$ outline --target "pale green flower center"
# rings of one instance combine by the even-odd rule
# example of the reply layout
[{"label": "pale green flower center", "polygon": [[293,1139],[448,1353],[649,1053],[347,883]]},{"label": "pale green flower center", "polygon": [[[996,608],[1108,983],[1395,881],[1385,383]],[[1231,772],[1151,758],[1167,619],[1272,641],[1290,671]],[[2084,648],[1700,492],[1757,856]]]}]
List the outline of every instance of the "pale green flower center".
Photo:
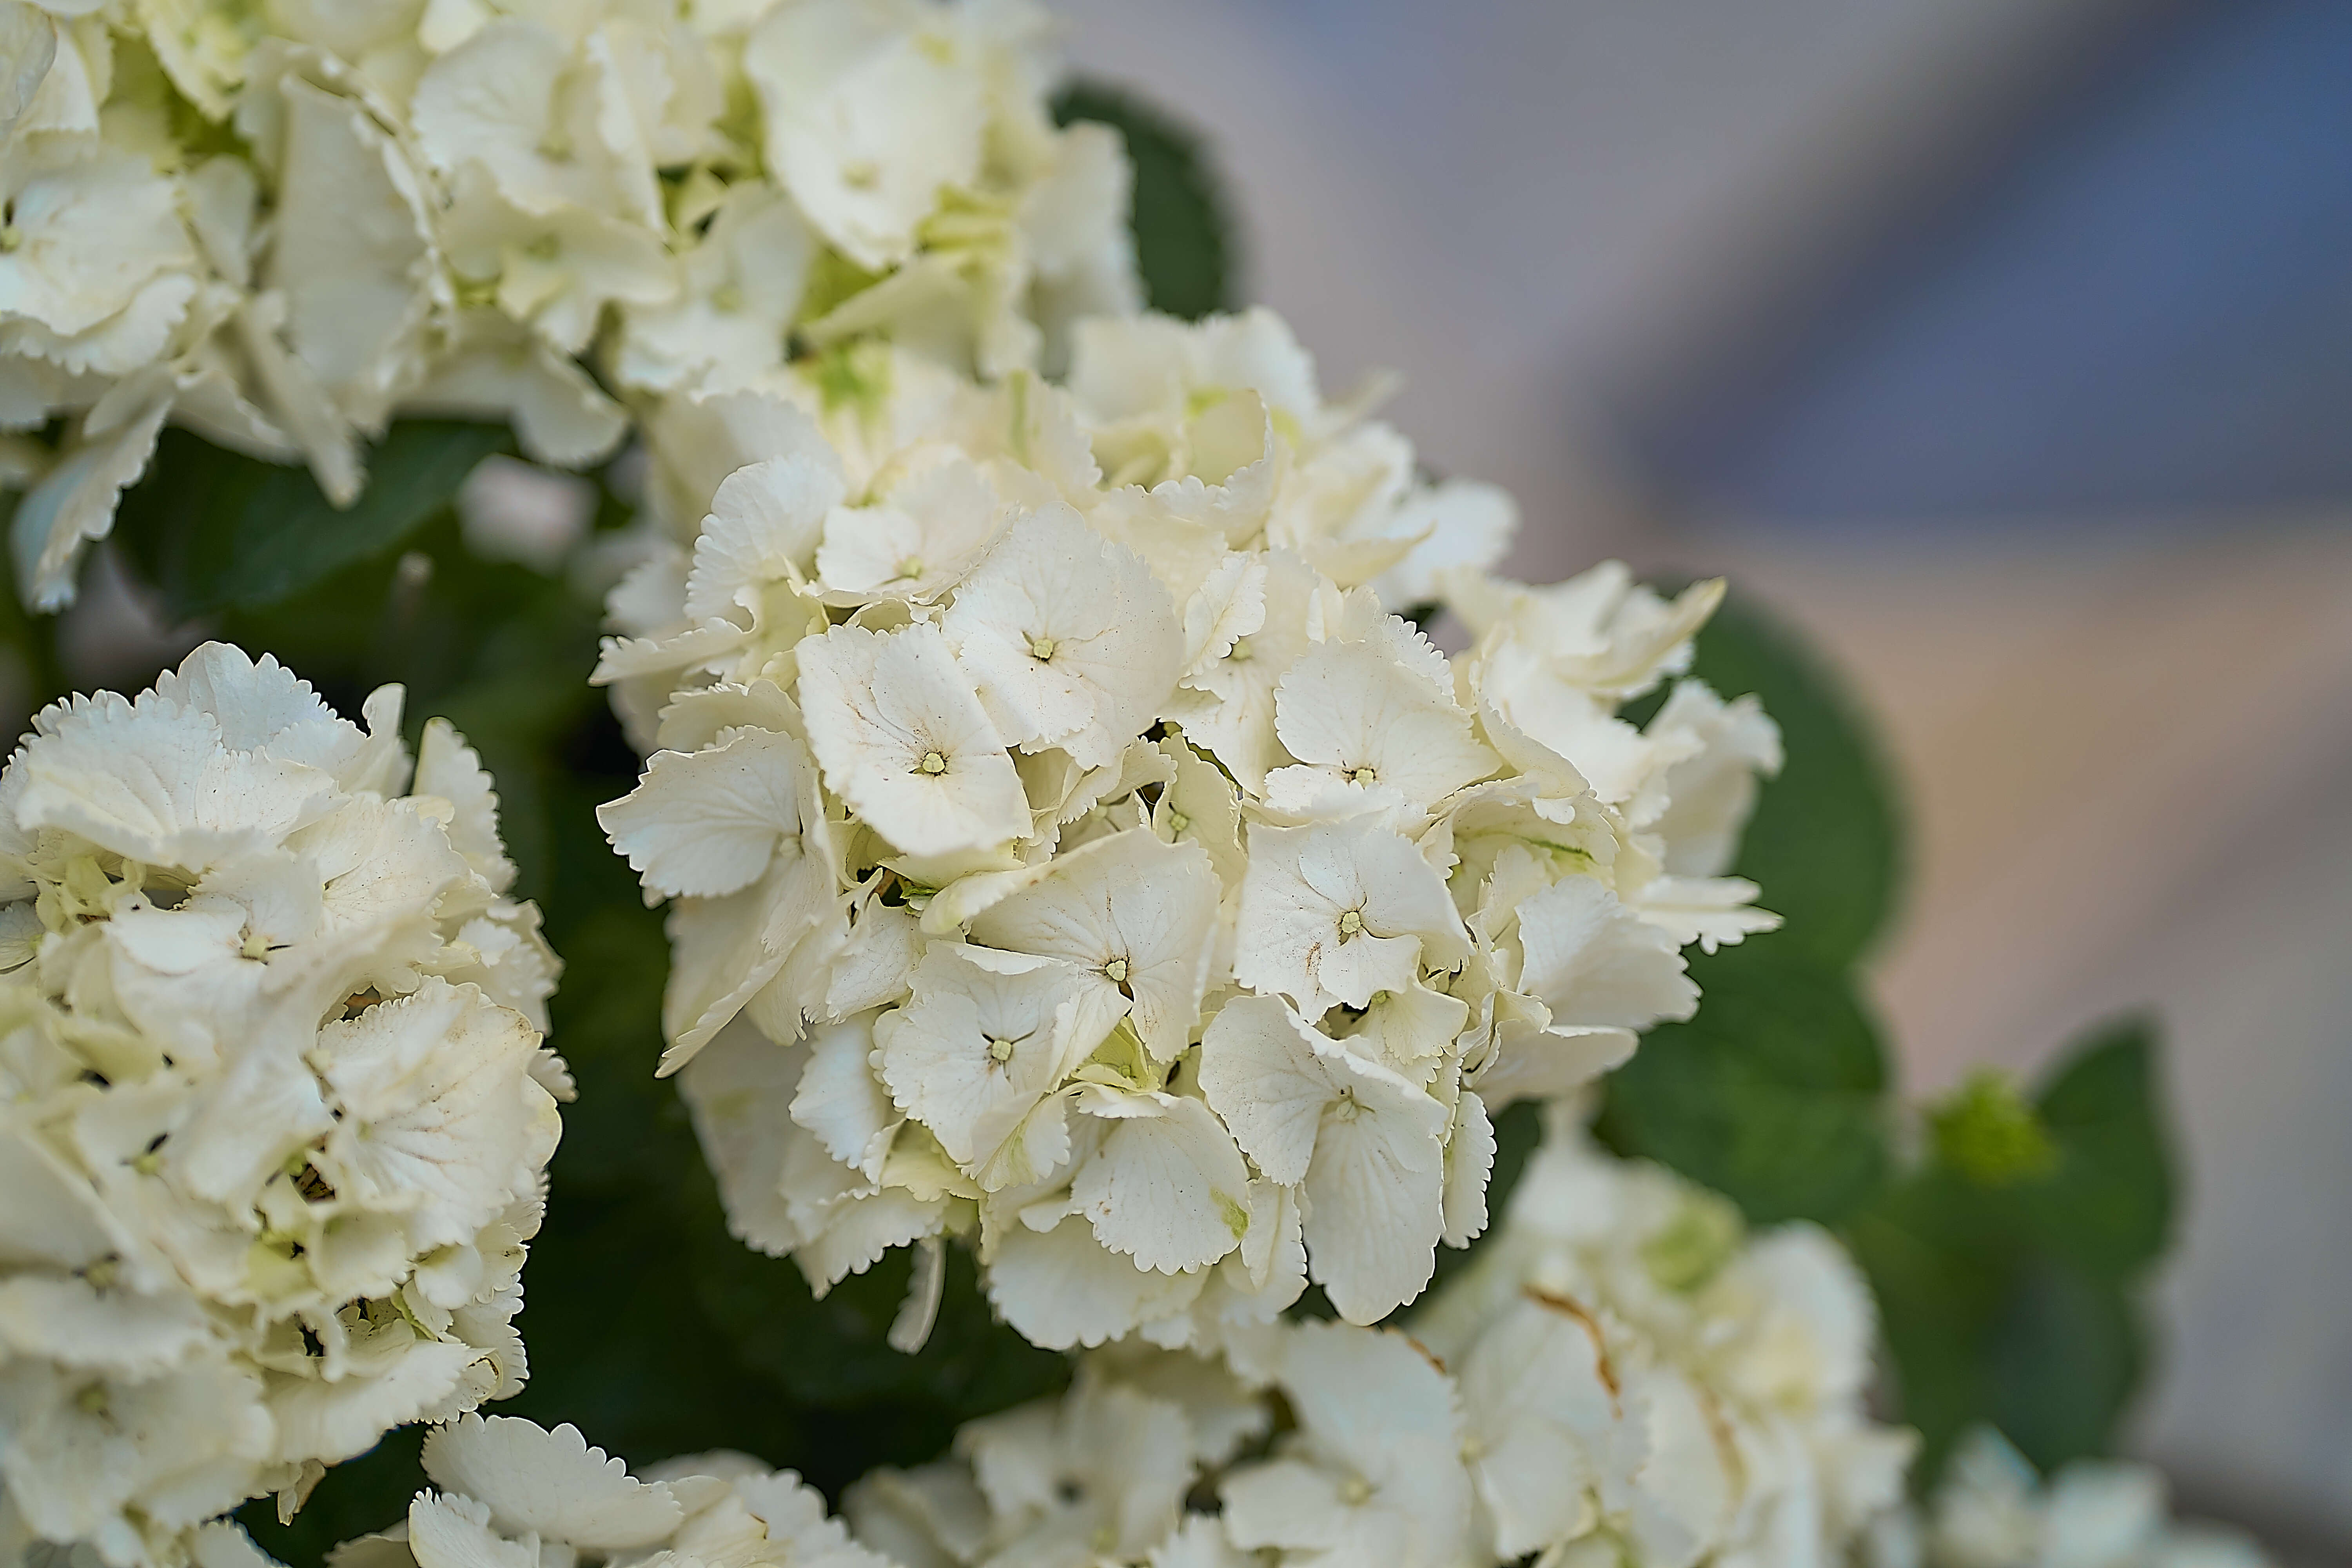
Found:
[{"label": "pale green flower center", "polygon": [[1104,973],[1116,984],[1124,984],[1128,980],[1129,973],[1129,962],[1124,955],[1111,959],[1104,967]]},{"label": "pale green flower center", "polygon": [[1360,910],[1351,909],[1342,913],[1337,925],[1343,939],[1352,937],[1360,933],[1364,929],[1364,920]]},{"label": "pale green flower center", "polygon": [[1247,662],[1252,656],[1247,638],[1235,638],[1227,658],[1236,662]]},{"label": "pale green flower center", "polygon": [[1373,767],[1367,765],[1348,770],[1345,775],[1349,782],[1361,785],[1367,785],[1376,783],[1378,778],[1377,771]]},{"label": "pale green flower center", "polygon": [[988,1041],[987,1050],[991,1061],[998,1065],[1005,1064],[1011,1059],[1014,1050],[1014,1043],[1011,1038],[991,1037]]},{"label": "pale green flower center", "polygon": [[741,309],[744,302],[742,291],[738,284],[730,281],[712,290],[711,302],[714,309],[722,313],[734,313]]},{"label": "pale green flower center", "polygon": [[947,772],[947,760],[941,752],[934,749],[924,752],[919,763],[919,771],[926,775],[938,776]]},{"label": "pale green flower center", "polygon": [[1054,656],[1057,646],[1054,638],[1039,636],[1032,636],[1029,640],[1029,649],[1034,658],[1041,661],[1049,661]]},{"label": "pale green flower center", "polygon": [[0,254],[12,253],[20,247],[24,239],[23,231],[12,223],[0,226]]},{"label": "pale green flower center", "polygon": [[1188,830],[1192,824],[1192,819],[1182,812],[1171,810],[1169,816],[1170,826],[1174,833],[1181,834]]}]

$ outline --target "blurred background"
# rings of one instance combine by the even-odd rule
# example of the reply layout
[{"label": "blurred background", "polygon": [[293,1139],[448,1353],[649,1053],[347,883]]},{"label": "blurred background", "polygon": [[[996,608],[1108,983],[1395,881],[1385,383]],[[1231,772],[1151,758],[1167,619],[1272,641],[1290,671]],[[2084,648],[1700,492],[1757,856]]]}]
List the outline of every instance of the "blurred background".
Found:
[{"label": "blurred background", "polygon": [[1916,1091],[1940,1090],[1981,1060],[2030,1071],[2083,1026],[2126,1008],[2158,1014],[2190,1186],[2181,1245],[2163,1283],[2164,1373],[2135,1416],[2135,1447],[2168,1468],[2185,1509],[2248,1524],[2293,1562],[2352,1560],[2352,5],[2321,0],[1063,0],[1077,68],[1137,89],[1202,128],[1243,223],[1245,295],[1287,314],[1337,389],[1380,367],[1408,378],[1391,411],[1433,467],[1510,486],[1527,515],[1516,568],[1546,579],[1614,553],[1651,570],[1727,572],[1810,628],[1860,688],[1908,789],[1915,855],[1901,930],[1877,961],[1877,995]]}]

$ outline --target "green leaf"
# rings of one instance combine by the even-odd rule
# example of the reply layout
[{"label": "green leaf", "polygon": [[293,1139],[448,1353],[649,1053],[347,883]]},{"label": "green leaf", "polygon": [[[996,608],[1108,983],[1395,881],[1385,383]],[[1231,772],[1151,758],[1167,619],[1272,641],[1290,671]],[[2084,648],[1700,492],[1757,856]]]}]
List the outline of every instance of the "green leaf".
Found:
[{"label": "green leaf", "polygon": [[1885,1063],[1875,1027],[1859,1005],[1846,973],[1768,935],[1691,962],[1704,998],[1693,1021],[1653,1029],[1627,1065],[1610,1077],[1599,1132],[1619,1152],[1654,1159],[1732,1198],[1756,1224],[1803,1217],[1833,1224],[1874,1199],[1885,1181],[1889,1161],[1884,1128]]},{"label": "green leaf", "polygon": [[2053,1153],[2036,1172],[1990,1172],[1932,1145],[1928,1162],[1851,1225],[1848,1237],[1874,1286],[1896,1371],[1904,1418],[1921,1430],[1927,1447],[1919,1474],[1932,1475],[1957,1435],[1977,1422],[1994,1424],[2042,1468],[2109,1450],[2145,1368],[2147,1334],[2138,1291],[2168,1237],[2172,1180],[2154,1091],[2153,1047],[2145,1024],[2107,1026],[2068,1053],[2036,1098],[2034,1110]]},{"label": "green leaf", "polygon": [[2127,1292],[2050,1258],[2035,1258],[2021,1266],[1990,1329],[1985,1373],[1988,1419],[2045,1473],[2074,1460],[2111,1453],[2121,1421],[2146,1370],[2145,1334],[2137,1303]]},{"label": "green leaf", "polygon": [[1057,123],[1085,121],[1107,124],[1120,132],[1135,172],[1131,221],[1147,302],[1152,309],[1190,320],[1234,308],[1236,272],[1234,225],[1222,184],[1198,136],[1169,115],[1123,89],[1081,80],[1066,89],[1054,101]]},{"label": "green leaf", "polygon": [[446,421],[410,421],[394,425],[367,458],[368,482],[354,506],[340,510],[331,505],[305,469],[267,463],[210,444],[190,431],[166,430],[145,478],[122,498],[115,531],[149,582],[162,591],[167,610],[180,617],[275,605],[356,563],[386,554],[448,505],[460,483],[483,457],[513,447],[503,426]]},{"label": "green leaf", "polygon": [[1727,699],[1755,692],[1782,731],[1787,763],[1779,777],[1767,783],[1744,838],[1735,873],[1759,883],[1762,906],[1783,915],[1786,923],[1773,943],[1802,948],[1831,965],[1848,965],[1864,955],[1887,926],[1903,870],[1902,827],[1890,784],[1890,772],[1858,707],[1833,672],[1796,631],[1736,591],[1698,638],[1693,673]]},{"label": "green leaf", "polygon": [[2157,1262],[2170,1243],[2174,1184],[2168,1144],[2158,1100],[2153,1030],[2144,1019],[2105,1026],[2075,1048],[2039,1097],[2038,1110],[2059,1151],[2058,1167],[2027,1209],[2046,1245],[2084,1269],[2118,1278],[2132,1277]]}]

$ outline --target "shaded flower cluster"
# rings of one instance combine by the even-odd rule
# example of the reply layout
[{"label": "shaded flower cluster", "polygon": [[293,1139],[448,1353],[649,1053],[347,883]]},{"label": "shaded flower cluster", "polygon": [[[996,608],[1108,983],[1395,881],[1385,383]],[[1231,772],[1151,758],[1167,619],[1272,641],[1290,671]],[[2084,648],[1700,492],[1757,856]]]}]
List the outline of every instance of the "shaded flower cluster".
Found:
[{"label": "shaded flower cluster", "polygon": [[[841,1522],[828,1516],[823,1497],[789,1471],[774,1471],[744,1455],[723,1451],[668,1460],[638,1478],[566,1423],[551,1431],[515,1417],[469,1415],[426,1435],[421,1458],[433,1489],[418,1493],[402,1521],[384,1531],[344,1543],[332,1555],[339,1568],[526,1568],[588,1560],[671,1568],[723,1563],[732,1568],[894,1568],[886,1558],[852,1542]],[[236,1568],[261,1568],[267,1560],[241,1541],[251,1559]]]},{"label": "shaded flower cluster", "polygon": [[2165,1479],[2149,1466],[2121,1460],[2077,1461],[2043,1481],[2015,1449],[1990,1428],[1978,1428],[1961,1439],[1926,1509],[1888,1517],[1872,1535],[1864,1560],[1871,1568],[2266,1568],[2269,1558],[2244,1536],[2220,1528],[2181,1523],[2168,1516]]},{"label": "shaded flower cluster", "polygon": [[[1327,1322],[1282,1322],[1231,1335],[1223,1362],[1126,1342],[1088,1355],[1070,1393],[965,1426],[950,1458],[909,1471],[879,1471],[851,1489],[845,1505],[861,1539],[915,1568],[1076,1568],[1101,1563],[1219,1568],[1246,1564],[1381,1563],[1395,1568],[1482,1568],[1516,1562],[1634,1568],[1818,1568],[1896,1533],[1908,1437],[1864,1417],[1857,1382],[1871,1350],[1872,1318],[1852,1264],[1822,1232],[1793,1226],[1745,1240],[1707,1195],[1654,1169],[1605,1159],[1559,1125],[1491,1248],[1497,1261],[1447,1290],[1402,1333]],[[2033,1557],[1953,1558],[1952,1568],[2011,1568]]]},{"label": "shaded flower cluster", "polygon": [[[1660,599],[1612,564],[1551,589],[1518,588],[1483,574],[1508,539],[1509,507],[1486,486],[1424,483],[1393,430],[1320,395],[1311,363],[1277,319],[1257,312],[1189,325],[1152,316],[1080,322],[1067,384],[887,381],[873,410],[814,422],[787,400],[738,395],[694,461],[724,472],[692,552],[646,564],[619,587],[601,670],[650,757],[640,786],[601,816],[653,899],[673,900],[665,1071],[679,1070],[740,1237],[798,1259],[820,1290],[898,1246],[971,1240],[999,1311],[1034,1343],[1066,1348],[1139,1331],[1166,1344],[1214,1343],[1229,1323],[1265,1321],[1317,1281],[1349,1321],[1372,1322],[1422,1292],[1441,1242],[1462,1247],[1483,1229],[1494,1110],[1515,1098],[1566,1093],[1630,1054],[1636,1032],[1697,1004],[1681,953],[1775,924],[1724,869],[1779,736],[1757,707],[1683,680],[1643,728],[1617,711],[1685,668],[1719,584]],[[1474,628],[1471,652],[1451,660],[1391,607],[1444,591]],[[925,1267],[902,1338],[919,1339],[939,1270]],[[655,430],[656,462],[689,468]]]},{"label": "shaded flower cluster", "polygon": [[0,487],[27,490],[13,523],[20,584],[45,609],[70,600],[80,547],[109,531],[119,494],[142,472],[166,422],[275,462],[305,463],[338,505],[360,492],[364,444],[401,412],[510,420],[527,456],[566,468],[600,460],[667,402],[756,384],[818,404],[820,386],[785,365],[883,331],[940,361],[993,376],[1062,355],[1075,314],[1133,310],[1139,295],[1126,217],[1130,174],[1117,134],[1100,126],[1055,127],[1047,110],[1044,16],[1022,0],[785,0],[781,5],[569,0],[544,6],[456,0],[341,6],[300,0],[0,0]]},{"label": "shaded flower cluster", "polygon": [[1639,1568],[1822,1563],[1837,1561],[1900,1500],[1914,1436],[1874,1422],[1864,1403],[1878,1330],[1874,1307],[1860,1271],[1829,1234],[1801,1222],[1749,1234],[1733,1205],[1661,1167],[1610,1158],[1587,1141],[1569,1105],[1552,1106],[1546,1142],[1531,1161],[1503,1222],[1471,1266],[1415,1319],[1412,1330],[1457,1378],[1483,1536],[1497,1558],[1621,1563]]},{"label": "shaded flower cluster", "polygon": [[0,1551],[34,1540],[87,1542],[116,1567],[184,1561],[194,1525],[265,1491],[293,1507],[324,1470],[405,1421],[446,1419],[522,1385],[520,1274],[570,1081],[541,1041],[556,970],[530,905],[511,900],[488,775],[446,722],[428,722],[414,769],[399,737],[401,689],[388,686],[367,700],[365,731],[339,718],[290,672],[218,643],[205,645],[134,700],[106,693],[47,709],[0,776]]}]

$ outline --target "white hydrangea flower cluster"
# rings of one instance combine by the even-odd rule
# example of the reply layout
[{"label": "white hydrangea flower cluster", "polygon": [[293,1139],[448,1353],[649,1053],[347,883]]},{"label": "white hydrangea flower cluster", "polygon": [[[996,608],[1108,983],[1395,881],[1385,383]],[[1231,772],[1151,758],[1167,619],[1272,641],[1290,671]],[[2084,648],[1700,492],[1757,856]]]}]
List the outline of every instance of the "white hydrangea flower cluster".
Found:
[{"label": "white hydrangea flower cluster", "polygon": [[[1422,1292],[1441,1241],[1462,1247],[1483,1229],[1494,1110],[1515,1098],[1565,1093],[1627,1058],[1638,1031],[1696,1005],[1680,948],[1769,928],[1751,884],[1721,875],[1779,736],[1759,708],[1685,680],[1641,730],[1616,710],[1684,668],[1719,584],[1661,600],[1613,563],[1548,590],[1487,581],[1511,514],[1489,487],[1422,482],[1395,432],[1321,397],[1311,362],[1276,319],[1256,312],[1191,325],[1150,316],[1080,322],[1066,390],[1019,374],[990,386],[894,375],[820,426],[788,399],[737,395],[654,437],[657,462],[706,476],[711,508],[689,558],[649,563],[621,585],[601,669],[651,759],[639,786],[601,816],[653,900],[674,900],[666,1033],[739,1237],[795,1257],[820,1290],[899,1245],[971,1240],[999,1311],[1034,1343],[1089,1346],[1139,1329],[1164,1344],[1215,1343],[1226,1324],[1267,1320],[1316,1280],[1349,1321],[1372,1322]],[[1447,587],[1478,637],[1454,661],[1390,609]]]},{"label": "white hydrangea flower cluster", "polygon": [[[844,1501],[859,1538],[912,1568],[1130,1564],[1161,1568],[1377,1563],[1391,1568],[1477,1568],[1528,1561],[1560,1568],[1817,1568],[1901,1541],[1901,1500],[1912,1435],[1873,1424],[1862,1409],[1875,1324],[1859,1274],[1832,1239],[1808,1226],[1747,1237],[1721,1200],[1657,1169],[1601,1155],[1560,1115],[1486,1253],[1401,1332],[1338,1323],[1276,1321],[1228,1334],[1222,1361],[1127,1341],[1087,1355],[1068,1394],[968,1425],[948,1460],[866,1477]],[[1931,1568],[2025,1568],[2032,1556],[1931,1558]],[[2062,1557],[2065,1568],[2142,1568],[2141,1559]],[[1916,1557],[1872,1568],[1922,1568]]]},{"label": "white hydrangea flower cluster", "polygon": [[1497,1558],[1650,1568],[1801,1568],[1839,1561],[1900,1500],[1914,1434],[1874,1423],[1864,1406],[1877,1327],[1873,1301],[1858,1271],[1832,1237],[1811,1225],[1787,1225],[1750,1236],[1729,1202],[1654,1165],[1613,1160],[1591,1146],[1561,1104],[1500,1226],[1465,1272],[1416,1317],[1412,1331],[1457,1378],[1482,1537]]},{"label": "white hydrangea flower cluster", "polygon": [[394,1425],[449,1417],[521,1386],[520,1274],[570,1080],[541,1042],[556,970],[531,905],[510,900],[490,781],[461,738],[440,720],[427,723],[411,782],[395,686],[367,700],[365,731],[341,719],[288,670],[215,642],[133,700],[106,693],[47,708],[0,776],[0,1562],[27,1542],[85,1542],[114,1568],[184,1562],[193,1526],[271,1489],[290,1506],[330,1464],[363,1451]]},{"label": "white hydrangea flower cluster", "polygon": [[[669,1460],[637,1478],[566,1423],[550,1431],[521,1418],[469,1415],[425,1436],[423,1466],[436,1489],[418,1492],[403,1521],[384,1531],[341,1544],[331,1556],[337,1568],[530,1568],[590,1561],[658,1568],[723,1564],[730,1568],[895,1568],[885,1557],[851,1541],[844,1525],[827,1515],[824,1498],[789,1471],[772,1471],[745,1455],[722,1451]],[[199,1568],[263,1568],[268,1561],[242,1538],[243,1561],[204,1562]]]},{"label": "white hydrangea flower cluster", "polygon": [[1044,16],[1025,0],[435,0],[355,7],[284,0],[0,0],[0,479],[27,491],[15,522],[20,584],[46,609],[70,600],[79,550],[109,530],[119,493],[141,474],[167,420],[271,461],[305,462],[338,505],[359,493],[362,444],[401,411],[510,419],[528,456],[566,468],[598,460],[663,402],[752,385],[818,397],[787,358],[828,355],[877,331],[989,376],[1054,360],[1076,313],[1131,311],[1139,298],[1126,217],[1130,172],[1115,132],[1051,122]]},{"label": "white hydrangea flower cluster", "polygon": [[2245,1536],[2213,1527],[2177,1523],[2168,1517],[2167,1490],[2162,1476],[2147,1466],[2119,1460],[2078,1461],[2061,1469],[2045,1486],[2016,1449],[1988,1427],[1965,1436],[1952,1455],[1925,1517],[1908,1512],[1890,1517],[1874,1535],[1865,1559],[1872,1568],[2267,1568],[2269,1559]]},{"label": "white hydrangea flower cluster", "polygon": [[1477,1540],[1458,1402],[1447,1375],[1403,1334],[1337,1323],[1276,1323],[1236,1337],[1231,1370],[1214,1360],[1126,1342],[1087,1355],[1069,1393],[970,1424],[958,1434],[952,1457],[910,1471],[879,1470],[851,1488],[844,1505],[859,1539],[910,1568],[1243,1568],[1284,1563],[1380,1563],[1393,1568],[1459,1568],[1493,1562]]}]

